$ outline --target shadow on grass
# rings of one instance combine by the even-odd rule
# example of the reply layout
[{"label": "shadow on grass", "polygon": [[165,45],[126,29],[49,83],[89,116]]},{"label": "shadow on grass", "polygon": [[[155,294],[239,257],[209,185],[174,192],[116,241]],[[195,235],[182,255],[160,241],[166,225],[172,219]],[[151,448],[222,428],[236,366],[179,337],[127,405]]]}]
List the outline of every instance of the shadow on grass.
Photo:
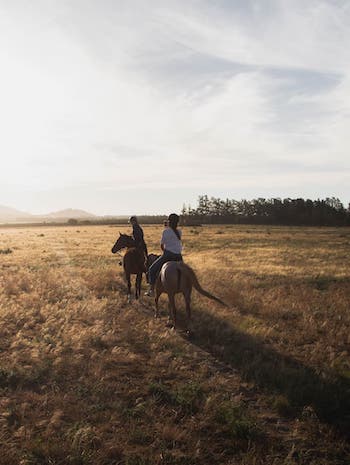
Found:
[{"label": "shadow on grass", "polygon": [[254,382],[258,387],[271,394],[284,395],[296,413],[306,406],[312,406],[320,420],[334,426],[338,431],[350,437],[350,381],[344,378],[328,379],[311,368],[299,362],[292,358],[279,353],[272,348],[265,345],[263,341],[237,330],[233,325],[209,312],[202,309],[200,319],[194,319],[192,343],[210,353],[218,360],[239,371],[245,381]]}]

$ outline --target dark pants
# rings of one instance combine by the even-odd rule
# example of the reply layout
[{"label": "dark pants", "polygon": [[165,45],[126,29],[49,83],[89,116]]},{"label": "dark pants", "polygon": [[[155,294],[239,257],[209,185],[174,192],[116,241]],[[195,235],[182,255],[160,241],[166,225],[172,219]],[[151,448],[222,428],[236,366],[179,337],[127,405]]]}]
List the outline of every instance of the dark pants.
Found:
[{"label": "dark pants", "polygon": [[166,262],[173,261],[182,261],[182,255],[180,254],[175,254],[169,251],[165,250],[162,256],[161,256],[150,266],[149,271],[149,281],[152,286],[155,284],[158,275],[162,267]]}]

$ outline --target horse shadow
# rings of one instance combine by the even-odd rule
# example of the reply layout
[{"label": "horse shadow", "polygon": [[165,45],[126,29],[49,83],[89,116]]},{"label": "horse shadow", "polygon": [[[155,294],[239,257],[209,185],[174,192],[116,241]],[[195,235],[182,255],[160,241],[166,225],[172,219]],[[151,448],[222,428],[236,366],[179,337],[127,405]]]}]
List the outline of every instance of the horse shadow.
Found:
[{"label": "horse shadow", "polygon": [[193,325],[193,333],[191,337],[191,343],[211,354],[214,358],[228,367],[237,371],[245,381],[252,382],[264,392],[270,395],[282,395],[287,398],[295,414],[300,414],[304,407],[311,406],[321,421],[327,423],[346,436],[350,437],[350,383],[348,379],[333,375],[331,378],[300,362],[287,355],[282,354],[266,344],[263,340],[245,333],[237,329],[229,322],[202,308],[200,312],[200,318],[194,318]]}]

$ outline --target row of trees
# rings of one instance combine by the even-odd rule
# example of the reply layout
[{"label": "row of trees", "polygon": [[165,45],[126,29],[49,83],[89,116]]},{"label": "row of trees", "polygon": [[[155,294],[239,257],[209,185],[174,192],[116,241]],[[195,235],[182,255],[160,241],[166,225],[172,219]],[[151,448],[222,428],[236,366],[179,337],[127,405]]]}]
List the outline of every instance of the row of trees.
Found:
[{"label": "row of trees", "polygon": [[265,224],[306,225],[318,225],[341,226],[350,225],[350,206],[346,209],[338,198],[330,198],[314,200],[299,198],[295,199],[287,198],[283,199],[279,198],[269,198],[271,199],[260,198],[249,200],[222,199],[205,195],[201,195],[198,199],[198,206],[195,208],[184,206],[182,210],[183,220],[184,224],[205,223],[236,223]]}]

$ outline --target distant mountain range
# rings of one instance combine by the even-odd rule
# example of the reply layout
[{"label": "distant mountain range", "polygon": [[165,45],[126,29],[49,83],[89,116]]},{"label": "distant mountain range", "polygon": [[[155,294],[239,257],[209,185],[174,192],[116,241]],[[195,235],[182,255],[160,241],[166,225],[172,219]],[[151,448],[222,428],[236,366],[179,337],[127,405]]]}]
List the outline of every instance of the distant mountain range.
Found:
[{"label": "distant mountain range", "polygon": [[0,223],[14,223],[25,222],[52,221],[56,220],[58,221],[62,221],[74,218],[79,220],[86,219],[92,219],[97,218],[96,215],[90,213],[83,210],[77,209],[66,209],[41,215],[35,215],[25,212],[6,206],[0,205]]},{"label": "distant mountain range", "polygon": [[83,210],[78,209],[74,209],[68,208],[70,209],[66,209],[54,212],[48,213],[45,217],[50,218],[71,219],[69,218],[83,219],[96,218],[96,215],[90,213]]},{"label": "distant mountain range", "polygon": [[30,214],[25,212],[20,211],[10,207],[0,205],[0,221],[2,221],[2,219],[14,220],[18,218],[29,218],[34,216]]}]

